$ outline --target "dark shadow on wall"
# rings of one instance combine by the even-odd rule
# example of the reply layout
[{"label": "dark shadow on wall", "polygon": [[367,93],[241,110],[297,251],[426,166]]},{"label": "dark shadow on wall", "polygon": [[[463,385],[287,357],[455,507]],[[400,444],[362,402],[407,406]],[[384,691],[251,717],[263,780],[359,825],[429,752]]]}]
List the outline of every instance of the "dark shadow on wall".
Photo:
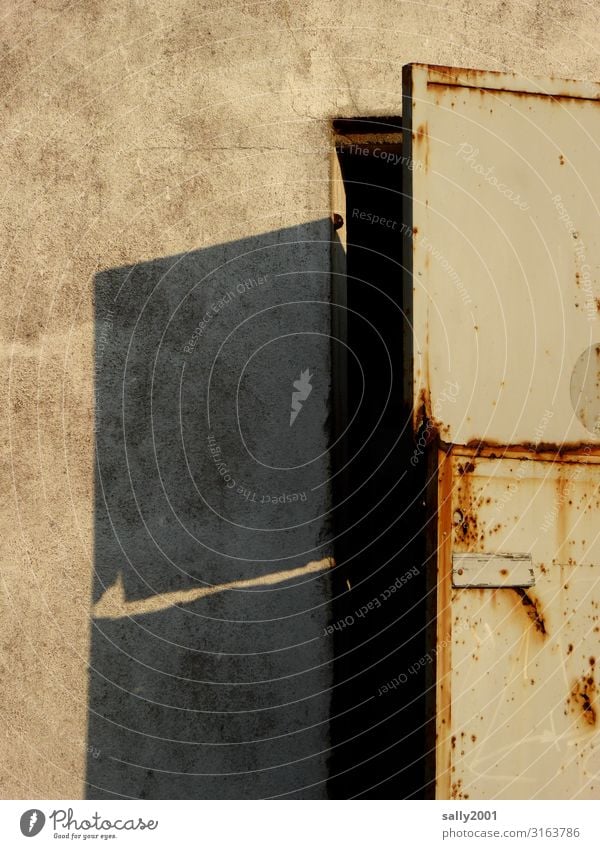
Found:
[{"label": "dark shadow on wall", "polygon": [[289,797],[324,798],[327,792],[333,641],[324,634],[330,618],[330,460],[330,221],[322,221],[100,273],[95,280],[96,451],[94,608],[91,631],[87,798],[174,798],[185,799]]},{"label": "dark shadow on wall", "polygon": [[[396,245],[372,227],[349,227],[348,279],[331,280],[330,251],[341,249],[328,219],[239,241],[103,272],[96,277],[96,454],[94,607],[91,632],[87,797],[147,799],[417,797],[427,794],[425,725],[429,717],[422,660],[426,653],[426,571],[423,547],[423,464],[411,465],[414,448],[402,396],[401,258]],[[348,201],[393,215],[398,196],[376,167],[366,182],[347,173]],[[340,432],[339,401],[352,425]],[[406,680],[401,687],[386,685],[401,674]],[[339,294],[348,319],[340,322]]]}]

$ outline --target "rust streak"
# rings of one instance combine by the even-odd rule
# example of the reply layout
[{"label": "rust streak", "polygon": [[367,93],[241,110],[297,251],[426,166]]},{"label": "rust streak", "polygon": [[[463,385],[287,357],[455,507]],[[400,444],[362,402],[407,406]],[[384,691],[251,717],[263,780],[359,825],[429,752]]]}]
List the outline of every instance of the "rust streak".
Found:
[{"label": "rust streak", "polygon": [[[473,473],[476,468],[471,461],[458,469],[460,477],[460,481],[457,492],[457,503],[463,518],[461,523],[455,526],[455,542],[460,545],[461,550],[472,551],[477,550],[479,539],[477,512],[478,504],[472,492]],[[462,468],[462,475],[459,469]]]},{"label": "rust streak", "polygon": [[596,725],[597,719],[597,713],[593,703],[595,699],[596,691],[596,687],[593,676],[583,676],[575,682],[571,690],[569,700],[575,710],[580,711],[586,724],[592,726]]},{"label": "rust streak", "polygon": [[600,463],[600,446],[583,442],[573,443],[522,443],[509,445],[491,440],[471,440],[465,445],[457,445],[442,441],[440,445],[441,449],[448,453],[452,452],[456,456],[468,456],[472,458],[482,457],[492,459],[504,458],[509,459],[540,460],[568,462],[580,462],[582,458],[591,463]]},{"label": "rust streak", "polygon": [[451,797],[451,778],[452,756],[451,732],[451,664],[452,608],[451,592],[452,578],[452,463],[451,458],[438,451],[439,474],[437,539],[438,545],[437,623],[437,643],[440,648],[436,657],[436,695],[438,744],[436,748],[436,798],[447,799]]},{"label": "rust streak", "polygon": [[427,173],[429,169],[429,155],[428,132],[428,124],[425,122],[417,127],[416,132],[414,135],[414,144],[415,148],[422,146],[424,150],[424,155],[420,154],[423,162],[424,170]]},{"label": "rust streak", "polygon": [[446,88],[458,88],[473,89],[479,92],[487,92],[499,95],[509,95],[518,98],[538,97],[543,96],[551,100],[560,102],[564,100],[580,102],[591,102],[598,103],[600,96],[596,97],[587,97],[564,93],[548,93],[541,91],[530,91],[506,89],[501,87],[495,88],[491,86],[471,85],[465,82],[456,82],[428,80],[427,87]]},{"label": "rust streak", "polygon": [[539,607],[539,603],[522,587],[513,587],[514,592],[519,596],[527,614],[538,632],[545,636],[547,632],[544,619]]},{"label": "rust streak", "polygon": [[555,523],[557,538],[557,549],[556,558],[560,561],[566,560],[568,556],[567,551],[568,529],[567,524],[567,507],[566,503],[567,497],[567,488],[568,482],[566,478],[560,475],[555,483],[557,494],[557,511]]}]

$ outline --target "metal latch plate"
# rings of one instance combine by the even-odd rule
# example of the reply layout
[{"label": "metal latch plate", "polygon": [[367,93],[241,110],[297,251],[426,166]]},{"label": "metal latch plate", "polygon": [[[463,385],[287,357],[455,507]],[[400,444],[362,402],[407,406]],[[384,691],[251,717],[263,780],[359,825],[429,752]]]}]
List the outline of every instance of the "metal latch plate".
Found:
[{"label": "metal latch plate", "polygon": [[535,585],[531,554],[489,554],[455,553],[453,557],[452,580],[454,587],[494,588],[499,587],[530,587]]}]

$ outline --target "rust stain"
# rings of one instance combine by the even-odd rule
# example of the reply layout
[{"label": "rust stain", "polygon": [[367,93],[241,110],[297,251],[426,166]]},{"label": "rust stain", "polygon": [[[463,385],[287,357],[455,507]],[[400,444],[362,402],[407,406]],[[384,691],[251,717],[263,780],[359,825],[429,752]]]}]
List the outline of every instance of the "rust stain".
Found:
[{"label": "rust stain", "polygon": [[473,551],[477,549],[484,536],[478,526],[477,512],[480,505],[480,499],[475,498],[472,492],[473,474],[475,467],[471,461],[458,467],[459,483],[456,492],[456,497],[458,508],[454,515],[461,514],[461,521],[456,523],[454,529],[454,541],[462,549]]},{"label": "rust stain", "polygon": [[438,744],[436,748],[436,775],[437,795],[441,798],[449,798],[451,791],[452,748],[451,733],[451,678],[452,668],[451,649],[452,627],[452,458],[438,450],[438,501],[439,505],[437,527],[438,549],[437,612],[437,644],[441,647],[436,656],[436,693]]},{"label": "rust stain", "polygon": [[475,514],[471,513],[463,516],[463,521],[456,526],[456,531],[457,541],[465,543],[475,544],[478,539],[478,535],[477,518]]},{"label": "rust stain", "polygon": [[563,155],[561,153],[559,156],[559,161],[561,165],[564,165],[565,163],[565,159]]},{"label": "rust stain", "polygon": [[462,786],[462,779],[458,779],[457,781],[452,783],[451,788],[451,799],[468,799],[469,795],[463,791]]},{"label": "rust stain", "polygon": [[428,64],[427,67],[429,71],[440,75],[444,74],[452,80],[456,80],[463,77],[470,79],[475,80],[483,76],[487,77],[502,76],[508,76],[506,72],[491,70],[485,70],[452,66],[441,64]]},{"label": "rust stain", "polygon": [[558,459],[565,463],[571,460],[576,462],[583,458],[591,462],[600,461],[600,447],[592,443],[581,442],[547,443],[517,443],[509,445],[492,440],[474,439],[463,445],[456,445],[452,443],[442,442],[440,446],[445,452],[453,452],[456,456],[467,455],[473,458],[483,457],[491,459],[513,458],[517,459],[554,461]]},{"label": "rust stain", "polygon": [[428,132],[428,125],[426,121],[418,126],[414,135],[415,147],[422,146],[423,150],[421,157],[423,162],[424,170],[427,173],[429,169],[429,155]]},{"label": "rust stain", "polygon": [[[427,80],[427,87],[440,89],[449,88],[457,88],[474,89],[481,94],[487,92],[498,95],[502,93],[520,99],[544,96],[550,101],[560,102],[565,100],[579,102],[593,102],[597,103],[600,99],[600,95],[593,97],[588,97],[571,94],[564,92],[549,93],[538,91],[515,90],[501,86],[496,87],[490,86],[484,86],[477,84],[477,80],[474,80],[475,85],[470,85],[468,81],[449,81]],[[485,72],[487,75],[493,72]]]},{"label": "rust stain", "polygon": [[431,402],[429,389],[427,385],[420,389],[418,401],[414,409],[414,430],[417,435],[422,430],[426,432],[430,430],[427,426],[430,419]]},{"label": "rust stain", "polygon": [[594,705],[596,694],[596,687],[593,675],[585,675],[575,681],[571,690],[568,701],[570,703],[572,710],[581,714],[585,723],[590,726],[595,726],[597,721],[597,713]]},{"label": "rust stain", "polygon": [[539,602],[529,593],[523,587],[512,587],[513,591],[518,595],[527,614],[537,631],[545,636],[547,631],[544,619],[539,607]]},{"label": "rust stain", "polygon": [[468,442],[464,447],[477,452],[491,449],[516,451],[531,455],[536,458],[541,454],[550,454],[559,457],[566,453],[573,454],[579,454],[587,456],[591,446],[587,443],[583,442],[575,443],[537,443],[529,442],[507,445],[490,440],[485,441],[476,439]]},{"label": "rust stain", "polygon": [[567,479],[560,474],[556,481],[557,499],[557,513],[555,522],[557,537],[557,558],[563,562],[566,558],[566,547],[568,538],[567,517],[567,507],[565,503],[567,499],[567,487],[568,483]]},{"label": "rust stain", "polygon": [[431,416],[431,403],[429,389],[424,387],[420,392],[420,399],[417,408],[417,431],[420,431],[420,435],[426,440],[426,444],[428,445],[435,441],[438,436],[440,424],[436,419]]}]

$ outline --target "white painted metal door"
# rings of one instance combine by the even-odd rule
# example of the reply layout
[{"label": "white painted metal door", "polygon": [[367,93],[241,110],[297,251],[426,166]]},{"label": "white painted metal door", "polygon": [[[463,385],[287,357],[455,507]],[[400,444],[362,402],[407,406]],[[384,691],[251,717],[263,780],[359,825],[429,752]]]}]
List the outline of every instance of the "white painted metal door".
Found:
[{"label": "white painted metal door", "polygon": [[406,253],[405,300],[410,331],[406,333],[407,391],[413,400],[414,428],[437,434],[440,449],[437,477],[437,793],[440,798],[600,798],[600,763],[596,660],[600,652],[600,549],[598,517],[600,476],[600,215],[600,85],[571,81],[522,79],[512,75],[415,65],[405,68],[404,88],[406,199],[404,211]]}]

